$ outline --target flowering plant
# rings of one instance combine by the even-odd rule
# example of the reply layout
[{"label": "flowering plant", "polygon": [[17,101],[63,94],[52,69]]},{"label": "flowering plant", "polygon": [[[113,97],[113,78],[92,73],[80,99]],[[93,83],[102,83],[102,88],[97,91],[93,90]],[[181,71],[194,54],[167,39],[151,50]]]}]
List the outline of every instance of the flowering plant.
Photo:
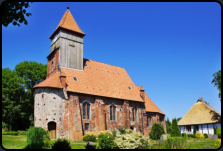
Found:
[{"label": "flowering plant", "polygon": [[84,135],[83,140],[86,141],[91,141],[95,142],[97,137],[97,134],[94,132],[89,131]]},{"label": "flowering plant", "polygon": [[196,132],[195,137],[198,138],[205,138],[204,135],[199,132]]}]

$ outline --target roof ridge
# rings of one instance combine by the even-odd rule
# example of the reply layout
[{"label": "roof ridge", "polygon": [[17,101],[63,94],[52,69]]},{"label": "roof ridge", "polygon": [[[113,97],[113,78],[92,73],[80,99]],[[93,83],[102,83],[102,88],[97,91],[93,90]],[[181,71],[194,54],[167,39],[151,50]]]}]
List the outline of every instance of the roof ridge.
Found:
[{"label": "roof ridge", "polygon": [[121,68],[125,69],[125,68],[113,65],[101,62],[97,61],[84,58],[82,58],[90,61],[92,61],[104,64],[112,66]]},{"label": "roof ridge", "polygon": [[63,20],[61,24],[61,25],[58,26],[62,26],[64,23],[67,16],[68,10],[66,10],[64,19]]}]

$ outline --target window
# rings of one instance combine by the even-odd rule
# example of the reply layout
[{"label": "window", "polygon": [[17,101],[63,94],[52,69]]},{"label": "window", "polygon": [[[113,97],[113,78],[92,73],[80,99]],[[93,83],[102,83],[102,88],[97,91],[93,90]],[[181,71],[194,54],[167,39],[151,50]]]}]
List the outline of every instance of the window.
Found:
[{"label": "window", "polygon": [[113,103],[111,106],[110,104],[110,120],[114,120],[115,122],[116,118],[116,107]]},{"label": "window", "polygon": [[85,123],[85,130],[89,130],[89,123]]},{"label": "window", "polygon": [[83,119],[90,119],[90,102],[86,101],[84,101],[83,104]]},{"label": "window", "polygon": [[131,87],[127,87],[129,88],[130,91],[131,89]]},{"label": "window", "polygon": [[132,109],[133,121],[138,121],[137,112],[137,108],[134,108]]},{"label": "window", "polygon": [[151,117],[147,117],[147,127],[151,126]]},{"label": "window", "polygon": [[75,77],[72,78],[76,81],[77,81],[77,78]]},{"label": "window", "polygon": [[191,126],[189,125],[190,126],[186,126],[186,130],[189,132],[191,132]]},{"label": "window", "polygon": [[198,125],[195,125],[196,129],[196,131],[199,131]]}]

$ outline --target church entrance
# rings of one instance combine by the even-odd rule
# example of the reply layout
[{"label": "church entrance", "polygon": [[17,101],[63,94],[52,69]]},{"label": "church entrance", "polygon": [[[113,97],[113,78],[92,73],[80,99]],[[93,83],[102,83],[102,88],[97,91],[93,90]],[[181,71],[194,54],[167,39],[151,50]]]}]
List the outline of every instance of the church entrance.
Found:
[{"label": "church entrance", "polygon": [[50,135],[50,139],[56,139],[56,123],[54,122],[49,122],[48,124],[48,128]]}]

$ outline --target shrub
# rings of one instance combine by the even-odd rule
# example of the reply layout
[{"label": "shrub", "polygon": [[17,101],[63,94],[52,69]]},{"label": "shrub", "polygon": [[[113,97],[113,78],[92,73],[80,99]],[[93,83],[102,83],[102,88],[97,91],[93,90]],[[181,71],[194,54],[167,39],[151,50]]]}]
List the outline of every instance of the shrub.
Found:
[{"label": "shrub", "polygon": [[52,146],[52,149],[71,149],[70,142],[70,140],[66,139],[59,139],[55,141]]},{"label": "shrub", "polygon": [[120,127],[122,128],[117,128],[120,132],[120,134],[125,134],[126,128],[127,127]]},{"label": "shrub", "polygon": [[156,140],[160,139],[161,135],[164,134],[165,134],[165,132],[162,124],[158,123],[155,122],[152,126],[151,130],[149,134],[150,139]]},{"label": "shrub", "polygon": [[198,131],[195,135],[196,138],[205,138],[204,135],[199,132]]},{"label": "shrub", "polygon": [[83,140],[84,141],[91,141],[95,142],[97,137],[97,134],[94,132],[89,131],[84,135]]},{"label": "shrub", "polygon": [[126,129],[125,132],[125,134],[131,134],[133,131],[130,129]]},{"label": "shrub", "polygon": [[188,135],[186,133],[182,133],[182,137],[186,137]]},{"label": "shrub", "polygon": [[8,128],[7,127],[3,127],[3,132],[7,132],[8,130]]},{"label": "shrub", "polygon": [[147,138],[139,132],[133,132],[129,134],[125,134],[117,135],[114,141],[114,142],[120,150],[121,149],[135,149],[140,145],[145,146],[147,149],[149,145],[149,141],[148,138]]},{"label": "shrub", "polygon": [[193,134],[187,134],[188,137],[195,138],[195,135]]},{"label": "shrub", "polygon": [[117,131],[115,128],[112,133],[112,134],[115,139]]},{"label": "shrub", "polygon": [[160,138],[161,139],[163,139],[163,135],[167,135],[167,139],[168,138],[172,136],[169,134],[162,134]]},{"label": "shrub", "polygon": [[181,149],[185,148],[186,144],[186,138],[184,137],[172,137],[168,138],[164,145],[165,145],[165,149]]},{"label": "shrub", "polygon": [[50,148],[50,135],[48,130],[44,130],[43,133],[44,149],[45,148]]},{"label": "shrub", "polygon": [[207,138],[208,138],[208,134],[206,133],[204,133],[204,137]]},{"label": "shrub", "polygon": [[112,134],[111,135],[111,131],[109,134],[109,131],[106,131],[105,133],[105,130],[103,134],[103,132],[98,135],[98,144],[96,145],[96,149],[112,149],[116,148],[116,146],[114,142],[114,138]]},{"label": "shrub", "polygon": [[216,131],[216,135],[217,134],[220,139],[221,137],[221,128],[219,126]]},{"label": "shrub", "polygon": [[174,137],[180,137],[181,136],[179,127],[178,127],[176,118],[175,117],[172,121],[172,127],[171,136]]},{"label": "shrub", "polygon": [[18,134],[21,135],[26,135],[26,132],[28,131],[24,131],[18,130]]},{"label": "shrub", "polygon": [[218,149],[221,145],[221,139],[217,139],[215,142],[214,149]]},{"label": "shrub", "polygon": [[44,145],[43,137],[44,131],[44,129],[40,127],[30,127],[27,132],[26,135],[27,140],[27,144],[30,148],[37,149],[41,149]]},{"label": "shrub", "polygon": [[2,128],[7,127],[8,127],[8,124],[2,121]]}]

